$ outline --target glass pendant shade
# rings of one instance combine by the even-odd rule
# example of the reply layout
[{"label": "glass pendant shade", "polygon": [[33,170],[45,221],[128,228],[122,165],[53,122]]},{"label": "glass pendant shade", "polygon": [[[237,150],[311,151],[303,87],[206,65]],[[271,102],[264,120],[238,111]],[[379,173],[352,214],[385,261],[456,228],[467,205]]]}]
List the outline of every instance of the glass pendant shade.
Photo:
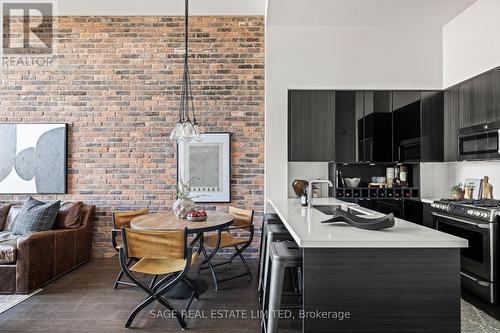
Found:
[{"label": "glass pendant shade", "polygon": [[[182,85],[182,90],[180,100],[180,104],[178,112],[178,119],[170,135],[171,140],[177,141],[190,142],[194,140],[199,141],[203,139],[199,125],[196,119],[193,100],[190,78],[188,61],[189,57],[188,40],[188,0],[185,0],[185,46],[184,69]],[[192,116],[192,120],[190,119],[190,112]]]},{"label": "glass pendant shade", "polygon": [[203,136],[201,132],[200,126],[196,121],[193,125],[194,131],[194,140],[198,142],[201,142],[203,140]]}]

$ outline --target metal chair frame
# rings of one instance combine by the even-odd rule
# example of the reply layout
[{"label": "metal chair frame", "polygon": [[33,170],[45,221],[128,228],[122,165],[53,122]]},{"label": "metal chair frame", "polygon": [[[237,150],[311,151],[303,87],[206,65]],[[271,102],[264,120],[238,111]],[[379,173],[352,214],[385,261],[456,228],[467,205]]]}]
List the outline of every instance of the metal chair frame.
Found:
[{"label": "metal chair frame", "polygon": [[[116,227],[116,212],[112,212],[113,229],[111,229],[111,240],[113,248],[119,253],[118,243],[117,242],[116,238],[120,236],[122,231]],[[123,285],[131,286],[135,287],[137,286],[133,283],[124,281],[121,280],[124,274],[124,273],[123,269],[122,269],[115,280],[113,287],[113,289],[117,289],[118,285],[122,284]],[[127,263],[127,267],[130,267],[130,265],[138,261],[136,258],[130,258]],[[153,278],[152,283],[153,284],[156,280],[156,278]]]},{"label": "metal chair frame", "polygon": [[199,299],[199,296],[196,291],[194,286],[185,278],[191,266],[192,248],[187,246],[187,229],[185,229],[184,237],[185,237],[184,257],[187,262],[183,270],[180,272],[168,274],[156,283],[156,274],[154,277],[152,283],[148,286],[135,276],[130,269],[127,261],[128,255],[128,248],[125,227],[122,227],[123,246],[119,250],[121,268],[125,275],[140,288],[145,291],[148,295],[131,313],[128,318],[125,325],[126,329],[130,327],[137,314],[153,302],[157,301],[173,312],[183,330],[187,327],[184,317],[163,295],[173,288],[177,284],[182,281],[188,285],[193,291],[192,295],[185,309],[187,313],[192,303],[193,299]]},{"label": "metal chair frame", "polygon": [[[203,270],[210,269],[211,271],[214,282],[214,288],[217,292],[219,288],[219,284],[228,281],[245,276],[249,276],[249,280],[252,281],[252,276],[251,271],[247,262],[243,255],[243,253],[252,243],[254,235],[254,224],[253,226],[254,211],[252,210],[251,218],[252,224],[245,226],[240,226],[230,227],[218,232],[218,238],[214,249],[209,255],[202,242],[200,246],[203,254],[205,258],[198,267],[197,274],[198,274]],[[240,230],[243,229],[248,229],[250,234],[248,239],[240,248],[238,245],[234,245],[235,253],[231,256],[229,260],[216,264],[212,264],[211,260],[220,249],[221,237],[221,232],[231,232],[231,230]],[[216,273],[215,268],[223,265],[227,265],[231,266],[232,262],[238,256],[244,265],[246,272],[241,274],[221,279],[218,279]]]}]

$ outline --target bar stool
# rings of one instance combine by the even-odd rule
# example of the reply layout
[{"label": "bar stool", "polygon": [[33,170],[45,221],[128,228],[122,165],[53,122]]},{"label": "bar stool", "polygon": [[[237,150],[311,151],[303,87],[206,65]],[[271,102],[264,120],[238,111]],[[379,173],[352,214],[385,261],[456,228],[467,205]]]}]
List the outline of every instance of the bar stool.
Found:
[{"label": "bar stool", "polygon": [[278,224],[283,224],[281,220],[277,214],[273,213],[266,213],[264,217],[263,223],[261,229],[261,235],[259,255],[258,277],[259,283],[258,291],[260,292],[261,288],[261,281],[263,272],[265,257],[266,247],[265,249],[267,234],[266,229],[267,225]]},{"label": "bar stool", "polygon": [[270,258],[270,266],[271,272],[267,278],[269,283],[264,284],[263,291],[264,296],[263,301],[263,313],[267,313],[267,320],[265,315],[262,320],[262,331],[268,333],[273,333],[278,332],[278,314],[281,307],[281,300],[283,289],[285,269],[290,268],[298,268],[302,266],[302,251],[294,241],[286,241],[282,242],[273,242],[270,246],[269,256]]},{"label": "bar stool", "polygon": [[265,237],[263,241],[264,245],[262,249],[263,268],[260,272],[258,289],[259,295],[262,292],[263,286],[266,282],[266,278],[268,274],[269,252],[269,246],[272,242],[276,241],[293,240],[293,238],[287,229],[283,224],[268,224],[265,229]]}]

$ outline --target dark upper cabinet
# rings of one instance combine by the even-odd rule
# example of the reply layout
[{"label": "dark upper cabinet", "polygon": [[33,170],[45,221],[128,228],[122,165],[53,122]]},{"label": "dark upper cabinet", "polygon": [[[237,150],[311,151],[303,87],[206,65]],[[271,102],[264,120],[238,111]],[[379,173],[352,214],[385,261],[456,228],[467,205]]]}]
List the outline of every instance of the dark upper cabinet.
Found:
[{"label": "dark upper cabinet", "polygon": [[417,162],[421,160],[421,92],[417,91],[394,91],[392,95],[392,110],[393,132],[393,147],[394,161],[399,162]]},{"label": "dark upper cabinet", "polygon": [[336,91],[335,98],[335,160],[345,162],[355,162],[364,161],[364,155],[363,150],[359,143],[364,138],[364,99],[363,92],[349,91]]},{"label": "dark upper cabinet", "polygon": [[364,117],[363,121],[364,133],[364,137],[359,142],[359,146],[365,162],[390,162],[393,160],[392,155],[392,113],[391,115],[392,104],[391,91],[368,91],[364,93]]},{"label": "dark upper cabinet", "polygon": [[489,114],[490,114],[489,121],[491,122],[500,121],[500,68],[498,68],[492,71],[491,83],[492,85],[492,96],[491,101],[492,103]]},{"label": "dark upper cabinet", "polygon": [[491,109],[492,103],[492,91],[493,93],[492,80],[493,75],[490,71],[477,77],[471,79],[461,84],[460,109],[460,128],[483,124],[491,121],[492,115]]},{"label": "dark upper cabinet", "polygon": [[444,160],[444,138],[443,134],[444,122],[444,91],[438,91],[430,92],[426,91],[421,93],[421,161],[426,162],[439,162]]},{"label": "dark upper cabinet", "polygon": [[460,128],[484,124],[486,123],[500,121],[500,69],[494,69],[464,82],[459,85],[461,89],[460,100]]},{"label": "dark upper cabinet", "polygon": [[450,89],[449,89],[444,92],[444,129],[443,133],[444,147],[444,161],[449,162],[458,161],[458,131],[460,127],[460,104],[461,86],[456,86]]},{"label": "dark upper cabinet", "polygon": [[289,161],[333,161],[335,158],[335,91],[303,90],[290,90],[288,96],[288,157]]},{"label": "dark upper cabinet", "polygon": [[470,79],[447,89],[444,94],[444,161],[457,161],[459,157],[458,154],[458,135],[459,129],[467,127],[479,125],[491,122],[500,121],[500,67],[492,70]]}]

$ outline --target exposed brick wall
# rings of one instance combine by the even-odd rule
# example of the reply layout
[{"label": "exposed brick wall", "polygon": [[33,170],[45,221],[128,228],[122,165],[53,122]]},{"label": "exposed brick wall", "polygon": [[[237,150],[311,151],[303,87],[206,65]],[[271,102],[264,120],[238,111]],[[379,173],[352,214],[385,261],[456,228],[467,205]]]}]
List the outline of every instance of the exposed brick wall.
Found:
[{"label": "exposed brick wall", "polygon": [[[107,256],[115,253],[110,246],[111,211],[149,206],[154,211],[169,211],[174,200],[176,181],[176,148],[168,136],[175,122],[181,83],[183,47],[183,17],[60,17],[56,19],[58,56],[52,67],[3,67],[0,122],[69,122],[68,171],[68,196],[37,196],[42,200],[79,200],[97,205],[97,218],[93,239],[93,256]],[[190,19],[191,74],[197,115],[205,131],[228,131],[232,133],[231,177],[233,206],[256,209],[256,224],[260,225],[263,210],[264,146],[264,18],[259,17],[194,17]],[[23,201],[25,196],[5,196],[0,196],[0,201]],[[208,205],[208,209],[227,210],[227,204]],[[252,253],[257,251],[258,237],[256,237]]]}]

